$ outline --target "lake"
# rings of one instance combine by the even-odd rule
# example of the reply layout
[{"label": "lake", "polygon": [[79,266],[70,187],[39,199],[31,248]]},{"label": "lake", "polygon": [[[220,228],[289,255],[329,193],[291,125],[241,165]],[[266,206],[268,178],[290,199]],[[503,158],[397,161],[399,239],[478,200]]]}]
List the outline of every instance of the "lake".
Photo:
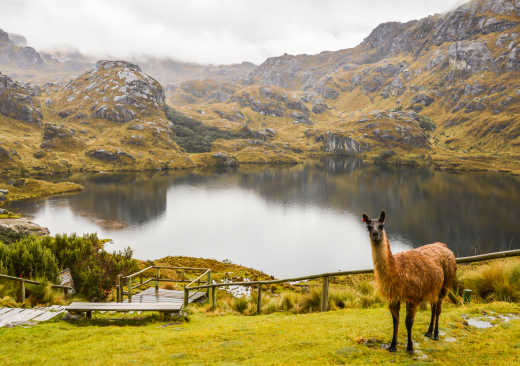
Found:
[{"label": "lake", "polygon": [[257,166],[228,170],[77,176],[66,178],[84,184],[85,190],[80,193],[15,203],[9,208],[32,217],[35,222],[49,228],[52,234],[98,232],[100,237],[113,239],[106,247],[110,251],[130,246],[138,259],[152,259],[177,255],[224,259],[281,277],[372,267],[370,243],[361,216],[363,211],[376,218],[382,208],[387,211],[387,231],[394,252],[436,241],[446,242],[458,257],[495,251],[520,248],[520,179],[514,176],[493,174],[448,173],[424,169],[392,169],[363,164],[358,160],[331,158],[303,165],[275,167]]}]

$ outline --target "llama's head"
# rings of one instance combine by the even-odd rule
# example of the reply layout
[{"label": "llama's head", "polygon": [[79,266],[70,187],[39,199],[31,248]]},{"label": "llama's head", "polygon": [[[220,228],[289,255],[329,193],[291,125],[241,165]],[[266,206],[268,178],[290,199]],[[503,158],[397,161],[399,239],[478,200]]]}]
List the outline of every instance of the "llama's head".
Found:
[{"label": "llama's head", "polygon": [[367,227],[371,241],[375,244],[379,244],[383,240],[383,236],[385,216],[386,216],[385,211],[381,211],[380,217],[377,219],[371,219],[365,214],[362,215],[363,221]]}]

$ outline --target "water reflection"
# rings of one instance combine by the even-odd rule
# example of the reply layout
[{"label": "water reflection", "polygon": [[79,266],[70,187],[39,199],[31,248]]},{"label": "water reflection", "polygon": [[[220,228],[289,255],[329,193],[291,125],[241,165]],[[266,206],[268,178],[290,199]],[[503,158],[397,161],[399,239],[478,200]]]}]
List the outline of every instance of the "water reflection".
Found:
[{"label": "water reflection", "polygon": [[52,198],[43,201],[19,203],[14,208],[34,216],[36,221],[49,227],[52,232],[85,232],[98,231],[102,236],[115,239],[114,247],[132,246],[138,258],[156,258],[168,255],[188,255],[232,260],[280,276],[365,267],[371,266],[368,238],[360,221],[361,213],[366,212],[375,217],[381,208],[387,209],[388,229],[395,250],[434,241],[445,241],[459,256],[519,247],[520,180],[513,176],[474,174],[451,174],[428,170],[404,169],[398,170],[364,165],[358,160],[327,159],[316,163],[293,167],[259,167],[217,172],[213,171],[184,173],[73,177],[87,188],[79,194]]}]

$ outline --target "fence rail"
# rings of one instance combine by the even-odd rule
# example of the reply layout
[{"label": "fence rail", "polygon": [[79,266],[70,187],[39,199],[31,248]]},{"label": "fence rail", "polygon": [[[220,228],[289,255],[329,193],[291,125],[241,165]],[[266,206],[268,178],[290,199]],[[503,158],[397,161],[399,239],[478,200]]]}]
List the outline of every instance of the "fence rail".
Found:
[{"label": "fence rail", "polygon": [[[125,295],[126,295],[131,303],[133,294],[132,291],[138,288],[145,286],[151,282],[155,282],[155,290],[158,291],[160,282],[183,283],[202,285],[200,284],[211,284],[211,270],[206,268],[187,267],[167,266],[149,266],[137,272],[124,276],[118,275],[116,287],[117,297],[117,302],[122,302]],[[161,278],[161,269],[166,270],[173,270],[181,273],[181,279]],[[194,279],[185,279],[185,272],[202,272]],[[190,295],[185,292],[184,305],[187,306],[190,296]],[[152,277],[145,279],[146,273],[151,271],[155,271]],[[126,282],[127,291],[124,291],[124,283]],[[202,280],[203,276],[207,276],[207,281]],[[139,282],[132,284],[134,280]],[[191,295],[192,296],[196,293],[201,291],[197,291]],[[208,291],[208,298],[209,296],[209,289]]]},{"label": "fence rail", "polygon": [[[211,289],[211,306],[214,310],[216,306],[216,290],[218,287],[241,286],[257,286],[257,314],[261,313],[261,301],[262,285],[270,285],[282,283],[293,282],[322,278],[322,288],[321,311],[328,311],[328,298],[329,278],[332,277],[348,275],[365,274],[373,273],[373,269],[363,269],[361,270],[343,271],[326,273],[292,278],[258,281],[248,281],[221,283],[211,283],[209,280],[207,285],[190,286],[193,282],[188,285],[184,288],[185,294],[185,304],[187,304],[187,299],[191,290],[208,289],[208,297]],[[520,256],[520,249],[515,250],[505,251],[458,258],[456,260],[457,263],[468,263],[516,256]]]},{"label": "fence rail", "polygon": [[[3,274],[0,274],[0,279],[4,279],[21,283],[21,289],[20,296],[22,304],[24,302],[26,297],[26,293],[25,284],[28,283],[28,284],[41,285],[41,282],[36,281],[27,279],[20,277],[11,276]],[[67,295],[68,297],[68,291],[73,289],[71,288],[73,287],[68,286],[53,284],[49,284],[53,288],[63,289],[66,297]]]}]

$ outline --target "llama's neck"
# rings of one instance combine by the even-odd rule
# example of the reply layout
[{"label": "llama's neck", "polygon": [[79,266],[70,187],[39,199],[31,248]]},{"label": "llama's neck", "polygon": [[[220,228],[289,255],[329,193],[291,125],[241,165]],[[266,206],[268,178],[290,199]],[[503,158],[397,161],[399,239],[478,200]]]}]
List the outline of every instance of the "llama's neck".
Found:
[{"label": "llama's neck", "polygon": [[395,260],[392,254],[387,236],[385,230],[382,231],[383,237],[380,243],[375,243],[371,241],[373,264],[374,262],[374,270],[377,278],[382,281],[387,282],[391,281],[395,276]]}]

